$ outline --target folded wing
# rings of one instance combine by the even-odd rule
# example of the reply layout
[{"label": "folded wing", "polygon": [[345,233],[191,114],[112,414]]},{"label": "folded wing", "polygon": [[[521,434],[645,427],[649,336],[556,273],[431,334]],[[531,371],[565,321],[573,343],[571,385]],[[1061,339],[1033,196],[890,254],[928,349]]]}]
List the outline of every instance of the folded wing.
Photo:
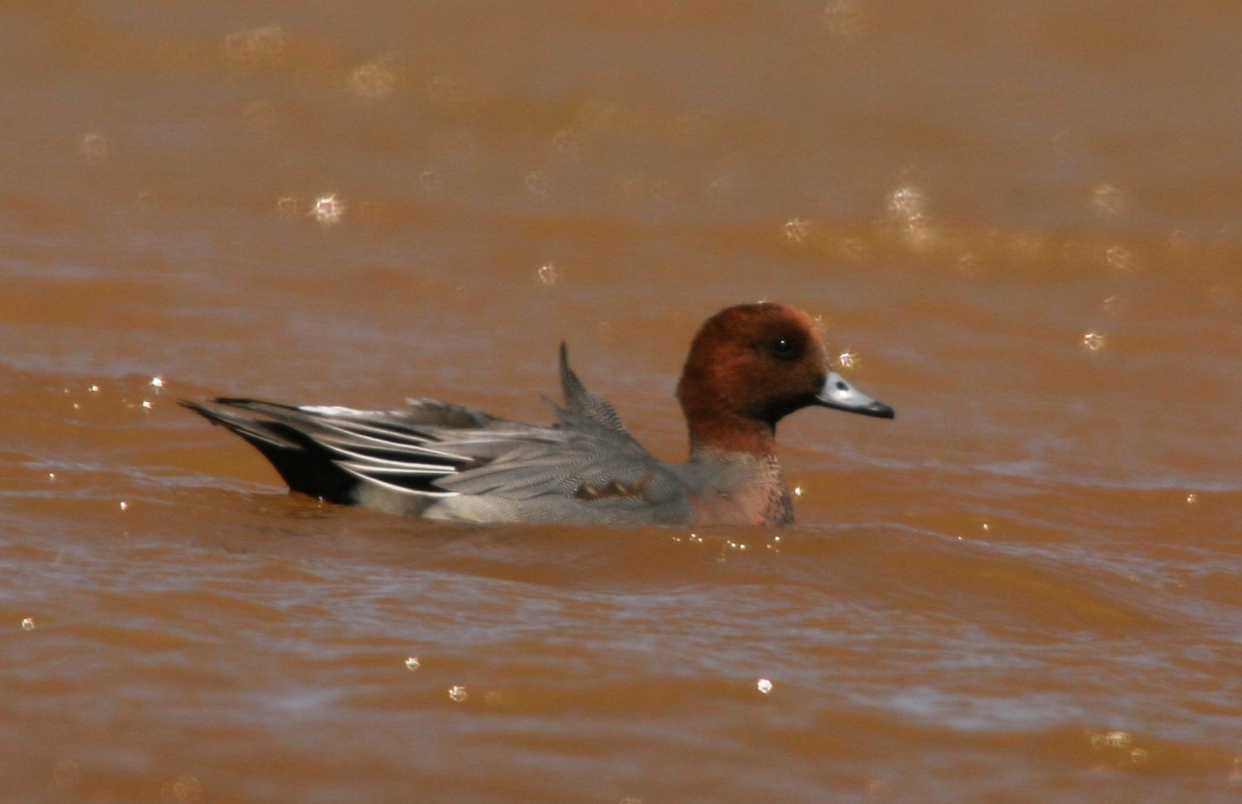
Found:
[{"label": "folded wing", "polygon": [[181,403],[241,436],[265,455],[293,490],[335,502],[355,503],[398,495],[403,510],[417,514],[440,500],[463,495],[518,502],[555,496],[558,508],[571,501],[576,505],[596,508],[656,504],[677,493],[678,480],[669,467],[652,456],[627,432],[611,403],[588,392],[568,365],[565,349],[561,349],[561,376],[565,407],[549,402],[559,421],[548,427],[503,420],[466,407],[430,400],[411,400],[406,410],[386,412],[319,406],[294,407],[250,399],[230,398]]}]

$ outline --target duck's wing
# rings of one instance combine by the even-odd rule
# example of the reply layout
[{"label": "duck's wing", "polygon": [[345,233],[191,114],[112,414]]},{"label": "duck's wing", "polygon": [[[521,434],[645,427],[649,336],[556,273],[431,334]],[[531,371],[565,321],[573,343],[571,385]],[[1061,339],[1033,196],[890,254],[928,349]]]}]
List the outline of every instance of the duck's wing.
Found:
[{"label": "duck's wing", "polygon": [[569,410],[607,429],[627,437],[634,441],[622,422],[614,407],[606,400],[589,392],[573,370],[569,366],[566,343],[562,343],[559,352],[559,360],[560,376],[565,407]]},{"label": "duck's wing", "polygon": [[469,429],[497,434],[523,428],[516,423],[504,422],[469,408],[430,401],[412,404],[408,411],[361,411],[343,407],[313,406],[298,407],[244,398],[220,398],[180,403],[240,436],[266,456],[293,490],[339,503],[356,503],[359,482],[371,482],[412,494],[445,495],[433,484],[441,477],[487,460],[440,449],[428,429]]},{"label": "duck's wing", "polygon": [[[436,502],[454,498],[475,497],[509,501],[552,500],[564,519],[566,509],[626,507],[660,504],[681,491],[679,477],[672,468],[655,458],[632,437],[609,402],[588,392],[568,364],[566,347],[561,346],[560,370],[565,406],[549,403],[559,420],[551,426],[539,426],[500,419],[470,408],[426,399],[412,400],[400,411],[365,411],[329,406],[291,406],[244,398],[221,398],[182,404],[239,435],[265,455],[293,490],[339,503],[358,503],[419,514]],[[512,507],[498,506],[494,517],[521,516]],[[468,515],[479,517],[478,506]]]},{"label": "duck's wing", "polygon": [[478,495],[519,501],[549,495],[587,505],[642,505],[660,501],[675,491],[676,476],[623,430],[600,422],[584,407],[581,412],[554,405],[561,422],[548,427],[503,420],[466,407],[430,400],[411,400],[406,410],[385,412],[323,406],[296,407],[250,399],[222,398],[182,404],[241,436],[265,455],[293,490],[339,503],[363,503],[382,498],[382,507],[418,513],[438,499],[461,495]]},{"label": "duck's wing", "polygon": [[[468,495],[494,495],[512,499],[527,499],[543,495],[557,495],[583,501],[622,500],[648,501],[673,479],[666,466],[643,448],[625,427],[611,402],[589,392],[569,365],[565,343],[558,352],[564,407],[544,398],[559,420],[547,431],[508,442],[512,449],[496,455],[485,464],[465,469],[438,481],[436,485]],[[469,445],[471,450],[490,443],[486,436]],[[455,444],[462,433],[444,436],[446,441]],[[473,434],[467,437],[472,443],[479,437]]]},{"label": "duck's wing", "polygon": [[485,450],[493,455],[489,461],[461,469],[436,481],[438,487],[465,495],[489,495],[512,499],[528,499],[545,495],[553,495],[585,502],[611,500],[615,502],[652,503],[663,499],[676,479],[665,464],[654,457],[626,432],[612,429],[587,416],[565,408],[553,406],[561,421],[556,425],[505,439],[500,445],[487,433],[458,432],[445,435],[438,445],[457,454],[476,455]]}]

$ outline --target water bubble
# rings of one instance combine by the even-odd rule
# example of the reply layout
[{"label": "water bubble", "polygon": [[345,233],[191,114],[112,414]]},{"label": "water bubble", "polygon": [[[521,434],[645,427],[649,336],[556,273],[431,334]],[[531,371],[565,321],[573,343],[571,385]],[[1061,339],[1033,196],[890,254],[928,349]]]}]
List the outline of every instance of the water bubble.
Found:
[{"label": "water bubble", "polygon": [[119,509],[123,512],[127,510],[128,506],[127,502],[123,501],[122,500],[119,504]]},{"label": "water bubble", "polygon": [[232,32],[225,37],[221,44],[221,55],[226,64],[235,68],[255,68],[265,63],[278,64],[283,58],[287,43],[286,34],[279,25],[271,24],[261,27]]},{"label": "water bubble", "polygon": [[866,25],[866,14],[859,0],[833,0],[827,4],[823,13],[823,22],[828,31],[836,37],[847,40],[857,38],[864,32]]},{"label": "water bubble", "polygon": [[1071,129],[1066,128],[1057,131],[1052,138],[1052,148],[1057,157],[1066,158],[1075,154],[1081,150],[1083,144],[1081,138],[1076,132]]},{"label": "water bubble", "polygon": [[1180,230],[1176,230],[1169,235],[1167,242],[1170,249],[1182,253],[1190,251],[1194,243],[1190,235],[1184,231]]},{"label": "water bubble", "polygon": [[150,381],[149,385],[158,389],[161,389],[165,387],[165,384],[162,378],[158,376],[154,376]]},{"label": "water bubble", "polygon": [[841,367],[846,368],[855,368],[859,361],[859,356],[854,351],[846,349],[838,357],[838,362]]},{"label": "water bubble", "polygon": [[1109,267],[1116,271],[1126,273],[1133,271],[1136,265],[1135,256],[1133,252],[1119,245],[1115,245],[1107,249],[1105,256],[1105,260]]},{"label": "water bubble", "polygon": [[598,100],[592,100],[581,107],[577,114],[578,120],[585,126],[592,128],[605,128],[614,126],[623,114],[622,108],[616,103]]},{"label": "water bubble", "polygon": [[760,693],[767,694],[771,692],[773,688],[772,682],[768,679],[764,678],[760,678],[757,682],[757,688]]},{"label": "water bubble", "polygon": [[936,239],[936,233],[925,210],[926,202],[923,192],[914,185],[907,185],[897,189],[890,194],[887,205],[890,216],[901,228],[900,232],[908,247],[917,251],[923,251],[933,246]]},{"label": "water bubble", "polygon": [[455,685],[450,687],[448,693],[451,700],[459,703],[465,701],[468,696],[467,689],[463,686]]},{"label": "water bubble", "polygon": [[667,179],[650,178],[634,173],[627,173],[615,180],[614,186],[623,203],[650,207],[667,205],[674,199],[673,187]]},{"label": "water bubble", "polygon": [[377,101],[389,97],[404,81],[404,61],[399,53],[388,52],[371,61],[356,68],[351,74],[349,84],[351,93],[358,99],[366,101]]},{"label": "water bubble", "polygon": [[23,630],[28,631],[34,630],[35,624],[32,618],[28,617],[22,620],[20,624]]},{"label": "water bubble", "polygon": [[147,410],[152,410],[152,403],[146,399],[141,402],[141,407]]},{"label": "water bubble", "polygon": [[630,173],[621,176],[615,180],[614,185],[617,191],[624,201],[629,202],[635,202],[641,200],[643,189],[643,179],[636,174]]},{"label": "water bubble", "polygon": [[550,181],[545,171],[541,170],[535,170],[525,176],[524,181],[525,187],[528,192],[537,197],[545,197],[548,193],[550,186]]},{"label": "water bubble", "polygon": [[554,148],[563,156],[570,158],[576,157],[582,152],[582,146],[578,135],[571,129],[566,128],[560,130],[553,136],[552,141]]},{"label": "water bubble", "polygon": [[432,102],[447,106],[451,106],[460,102],[468,89],[467,81],[459,76],[440,74],[432,77],[427,81],[425,88],[427,96]]},{"label": "water bubble", "polygon": [[94,393],[99,393],[101,388],[97,385],[91,385],[88,389],[89,392]]},{"label": "water bubble", "polygon": [[406,659],[404,663],[408,670],[414,671],[420,669],[420,660],[416,656],[411,656]]},{"label": "water bubble", "polygon": [[798,497],[802,496],[803,491],[800,486],[795,486],[793,490],[794,497]]},{"label": "water bubble", "polygon": [[144,211],[151,211],[156,209],[158,205],[158,200],[154,193],[150,191],[145,190],[138,192],[134,199],[134,206],[138,209]]},{"label": "water bubble", "polygon": [[282,217],[291,218],[297,216],[302,205],[300,199],[295,195],[287,195],[279,198],[276,203],[276,213]]},{"label": "water bubble", "polygon": [[420,185],[426,193],[431,194],[438,192],[443,187],[443,182],[442,177],[439,171],[435,169],[426,169],[420,173],[419,180]]},{"label": "water bubble", "polygon": [[669,131],[675,138],[685,141],[696,141],[709,131],[710,121],[707,115],[700,110],[680,113],[669,125]]},{"label": "water bubble", "polygon": [[1113,730],[1104,735],[1104,743],[1110,747],[1121,748],[1128,746],[1132,740],[1130,734],[1124,731]]},{"label": "water bubble", "polygon": [[80,779],[79,767],[76,762],[68,761],[57,764],[48,787],[48,791],[54,800],[61,801],[69,800],[72,793],[78,786]]},{"label": "water bubble", "polygon": [[161,786],[161,801],[165,804],[197,804],[202,798],[202,790],[201,783],[193,776],[182,776],[172,782],[166,783]]},{"label": "water bubble", "polygon": [[250,133],[259,136],[271,136],[275,134],[280,121],[280,116],[270,102],[258,100],[246,105],[241,114],[241,123]]},{"label": "water bubble", "polygon": [[722,170],[712,177],[704,187],[704,192],[709,201],[717,205],[726,205],[737,198],[741,190],[742,181],[739,174],[734,171]]},{"label": "water bubble", "polygon": [[1105,337],[1103,334],[1093,331],[1084,334],[1082,340],[1082,344],[1084,348],[1093,353],[1097,352],[1104,347],[1105,341]]},{"label": "water bubble", "polygon": [[671,203],[675,200],[675,194],[673,185],[668,179],[660,179],[655,181],[651,186],[650,195],[651,202],[660,205],[667,205]]},{"label": "water bubble", "polygon": [[1188,493],[1186,499],[1186,503],[1192,505],[1196,504],[1198,501],[1198,496],[1194,493]]},{"label": "water bubble", "polygon": [[1004,242],[1004,248],[1013,258],[1028,261],[1033,261],[1040,258],[1047,248],[1047,244],[1045,238],[1035,232],[1027,231],[1022,231],[1006,238]]},{"label": "water bubble", "polygon": [[805,242],[809,234],[809,224],[806,220],[796,217],[789,220],[783,224],[783,233],[786,240],[795,243],[800,244]]},{"label": "water bubble", "polygon": [[537,270],[537,281],[544,287],[553,287],[559,282],[559,271],[552,263],[546,263]]},{"label": "water bubble", "polygon": [[1107,216],[1118,216],[1123,214],[1129,209],[1129,196],[1122,190],[1111,184],[1103,183],[1092,189],[1089,205],[1090,209],[1098,215]]},{"label": "water bubble", "polygon": [[858,238],[846,236],[838,237],[833,240],[833,245],[837,254],[843,258],[855,262],[860,262],[867,258],[868,250],[868,246],[864,241]]},{"label": "water bubble", "polygon": [[50,472],[49,471],[48,476],[50,480],[55,480],[56,476],[54,472]]},{"label": "water bubble", "polygon": [[1233,307],[1236,300],[1237,295],[1233,289],[1227,286],[1221,285],[1216,285],[1208,288],[1208,297],[1211,302],[1218,307],[1227,308]]},{"label": "water bubble", "polygon": [[894,216],[908,221],[924,214],[925,199],[921,190],[914,185],[907,185],[894,190],[890,195],[888,201],[888,211]]},{"label": "water bubble", "polygon": [[345,204],[333,193],[316,200],[310,212],[311,216],[315,218],[317,222],[323,225],[332,225],[339,223],[345,211]]},{"label": "water bubble", "polygon": [[98,133],[88,133],[80,139],[77,149],[78,155],[85,161],[89,163],[100,163],[107,159],[110,149],[110,142],[105,135]]}]

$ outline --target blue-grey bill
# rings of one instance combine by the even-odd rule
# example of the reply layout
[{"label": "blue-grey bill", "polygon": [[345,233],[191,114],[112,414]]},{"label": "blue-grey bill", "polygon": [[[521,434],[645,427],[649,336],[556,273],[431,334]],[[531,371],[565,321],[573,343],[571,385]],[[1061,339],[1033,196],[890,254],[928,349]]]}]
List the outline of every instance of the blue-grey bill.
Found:
[{"label": "blue-grey bill", "polygon": [[895,412],[891,407],[860,392],[835,371],[829,371],[827,379],[822,390],[817,396],[817,401],[823,406],[854,413],[882,418],[895,418]]}]

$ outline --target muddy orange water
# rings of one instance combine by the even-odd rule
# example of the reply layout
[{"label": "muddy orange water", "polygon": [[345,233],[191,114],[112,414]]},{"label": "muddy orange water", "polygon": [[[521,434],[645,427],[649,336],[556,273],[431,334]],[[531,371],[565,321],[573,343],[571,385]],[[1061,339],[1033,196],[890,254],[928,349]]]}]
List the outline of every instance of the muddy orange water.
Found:
[{"label": "muddy orange water", "polygon": [[[901,2],[315,3],[8,3],[0,16],[0,800],[11,802],[383,802],[1235,801],[1242,793],[1242,11],[1235,3]],[[411,395],[448,399],[521,420],[547,421],[561,340],[590,388],[612,399],[635,434],[659,456],[680,460],[686,445],[673,390],[690,335],[719,307],[764,298],[794,303],[823,318],[829,348],[850,381],[898,410],[892,422],[808,409],[782,423],[779,442],[799,521],[785,530],[473,527],[423,523],[291,496],[253,448],[175,405],[178,397],[239,393],[290,402],[397,408]]]}]

